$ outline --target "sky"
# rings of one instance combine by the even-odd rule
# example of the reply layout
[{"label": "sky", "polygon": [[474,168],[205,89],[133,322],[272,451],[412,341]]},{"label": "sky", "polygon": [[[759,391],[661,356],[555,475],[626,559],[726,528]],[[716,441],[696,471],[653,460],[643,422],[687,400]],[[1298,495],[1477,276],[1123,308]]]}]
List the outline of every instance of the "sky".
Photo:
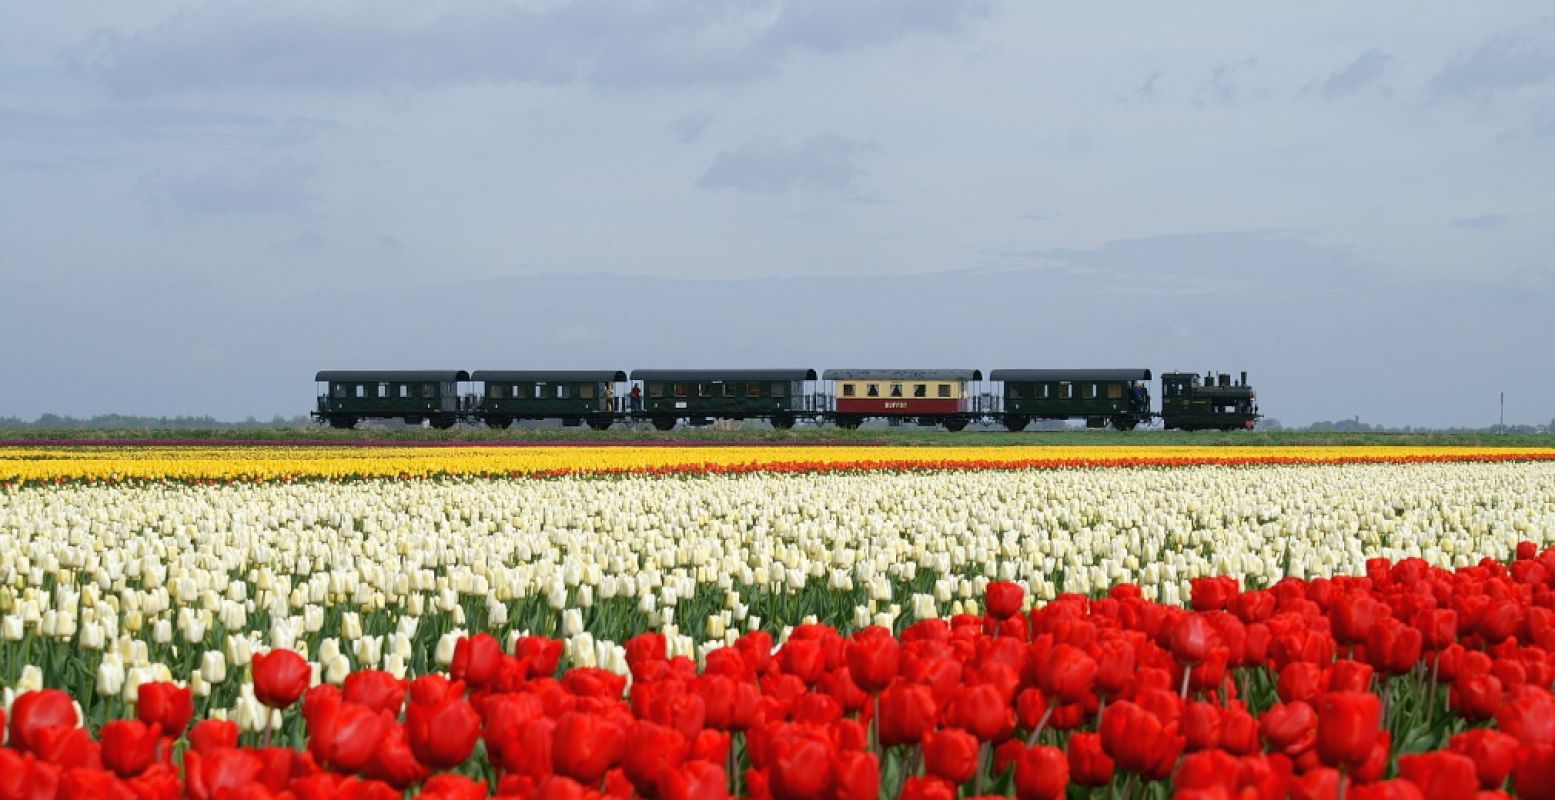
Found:
[{"label": "sky", "polygon": [[1548,2],[1307,4],[1014,3],[991,0],[732,0],[728,2],[98,2],[0,3],[0,416],[132,414],[267,418],[311,409],[319,368],[976,367],[980,368],[1137,367],[1249,373],[1264,412],[1289,425],[1344,418],[1397,426],[1494,425],[1504,391],[1508,423],[1555,420],[1550,324],[1555,292],[1555,19]]}]

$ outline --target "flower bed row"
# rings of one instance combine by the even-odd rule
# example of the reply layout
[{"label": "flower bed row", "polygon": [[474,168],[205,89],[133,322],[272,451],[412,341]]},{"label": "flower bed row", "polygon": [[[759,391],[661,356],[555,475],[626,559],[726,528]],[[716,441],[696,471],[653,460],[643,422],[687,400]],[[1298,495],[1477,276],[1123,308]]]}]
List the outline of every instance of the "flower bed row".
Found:
[{"label": "flower bed row", "polygon": [[1329,464],[1538,461],[1555,460],[1555,450],[1547,448],[1415,447],[1332,447],[1088,446],[932,447],[778,445],[774,446],[709,446],[509,447],[460,444],[440,447],[276,446],[271,447],[197,446],[32,447],[0,448],[0,487],[75,482],[262,482],[310,479],[355,480],[372,478],[549,477],[560,475],[655,475],[980,470]]},{"label": "flower bed row", "polygon": [[1364,577],[1280,581],[1267,590],[1245,590],[1229,577],[1195,579],[1189,608],[1154,603],[1126,583],[1099,598],[1065,595],[1036,608],[1013,582],[989,583],[982,614],[916,622],[898,636],[880,627],[843,635],[827,625],[799,625],[778,645],[764,632],[751,632],[697,660],[669,654],[663,635],[646,633],[625,643],[627,674],[587,666],[561,671],[562,641],[522,636],[508,652],[486,633],[458,640],[448,672],[404,680],[374,669],[354,672],[339,686],[317,683],[317,671],[298,653],[279,649],[253,656],[253,699],[271,711],[262,730],[242,736],[234,723],[207,719],[194,724],[191,692],[166,682],[139,686],[134,716],[87,731],[69,694],[56,690],[29,691],[13,700],[0,761],[0,799],[57,797],[168,798],[480,797],[813,798],[949,798],[992,794],[1033,800],[1116,795],[1191,798],[1547,798],[1555,790],[1555,551],[1524,542],[1510,564],[1487,559],[1449,572],[1416,559],[1370,560]]}]

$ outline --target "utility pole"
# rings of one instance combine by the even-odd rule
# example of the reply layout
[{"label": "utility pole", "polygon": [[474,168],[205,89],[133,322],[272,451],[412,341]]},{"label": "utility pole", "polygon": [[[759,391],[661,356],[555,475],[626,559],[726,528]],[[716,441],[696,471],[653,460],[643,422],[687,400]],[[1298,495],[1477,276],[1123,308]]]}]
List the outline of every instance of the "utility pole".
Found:
[{"label": "utility pole", "polygon": [[1502,434],[1506,434],[1506,429],[1504,421],[1504,414],[1505,394],[1503,390],[1500,394],[1500,412],[1499,429]]}]

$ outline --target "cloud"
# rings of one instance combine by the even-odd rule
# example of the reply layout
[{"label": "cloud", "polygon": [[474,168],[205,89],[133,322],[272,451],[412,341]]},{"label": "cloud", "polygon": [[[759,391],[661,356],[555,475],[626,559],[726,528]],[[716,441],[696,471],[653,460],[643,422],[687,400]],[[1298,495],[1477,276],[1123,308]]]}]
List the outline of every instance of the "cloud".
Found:
[{"label": "cloud", "polygon": [[1393,59],[1375,48],[1359,55],[1343,69],[1330,74],[1321,86],[1321,92],[1327,99],[1333,99],[1356,92],[1379,82],[1391,67]]},{"label": "cloud", "polygon": [[170,174],[159,170],[146,174],[136,183],[136,192],[156,209],[169,209],[192,215],[305,213],[316,197],[310,185],[316,171],[311,164],[293,160],[280,160],[267,163],[228,165],[193,174]]},{"label": "cloud", "polygon": [[183,90],[221,90],[242,86],[367,89],[404,86],[421,88],[487,82],[512,82],[626,87],[732,83],[773,74],[787,57],[802,52],[830,53],[886,45],[911,36],[960,35],[993,10],[989,0],[863,0],[843,4],[821,0],[749,0],[727,3],[675,0],[653,4],[560,2],[521,4],[493,0],[431,5],[403,0],[318,4],[299,0],[206,4],[168,17],[152,28],[131,32],[113,30],[97,33],[67,54],[71,68],[124,95]]},{"label": "cloud", "polygon": [[829,192],[850,191],[865,173],[858,162],[865,156],[881,149],[875,142],[850,139],[835,135],[820,135],[792,144],[752,142],[720,153],[696,183],[699,188],[710,189],[729,188],[744,192],[777,194],[796,190]]},{"label": "cloud", "polygon": [[1201,86],[1195,98],[1195,103],[1202,106],[1212,104],[1228,106],[1238,106],[1246,97],[1249,90],[1236,78],[1257,67],[1258,61],[1257,57],[1249,57],[1238,61],[1218,65],[1213,68],[1209,80]]},{"label": "cloud", "polygon": [[670,128],[678,141],[684,144],[689,144],[695,142],[713,121],[713,117],[709,114],[702,112],[696,112],[684,115],[671,123]]},{"label": "cloud", "polygon": [[1472,50],[1461,51],[1433,78],[1432,87],[1439,96],[1464,95],[1486,95],[1544,83],[1555,77],[1555,47],[1543,46],[1531,36],[1524,34],[1502,34],[1489,39]]},{"label": "cloud", "polygon": [[1493,213],[1472,217],[1457,219],[1452,222],[1455,227],[1466,230],[1487,231],[1499,230],[1507,226],[1513,218],[1505,213]]}]

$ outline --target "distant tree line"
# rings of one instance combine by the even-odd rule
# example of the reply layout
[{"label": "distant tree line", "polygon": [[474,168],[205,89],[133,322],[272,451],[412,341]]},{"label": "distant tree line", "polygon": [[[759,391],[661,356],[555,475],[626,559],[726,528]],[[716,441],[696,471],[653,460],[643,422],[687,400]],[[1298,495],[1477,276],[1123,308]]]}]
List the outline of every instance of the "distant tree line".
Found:
[{"label": "distant tree line", "polygon": [[1271,431],[1362,433],[1437,433],[1460,434],[1538,434],[1555,433],[1555,418],[1545,425],[1523,424],[1491,425],[1479,427],[1453,427],[1439,428],[1404,426],[1365,423],[1356,418],[1333,421],[1318,421],[1305,426],[1290,427],[1284,426],[1277,419],[1265,418],[1257,421],[1257,429]]},{"label": "distant tree line", "polygon": [[278,415],[265,422],[251,416],[241,421],[222,421],[210,416],[190,416],[160,417],[111,414],[82,418],[46,413],[31,421],[16,417],[0,417],[0,430],[123,430],[146,429],[171,430],[250,429],[286,429],[308,427],[311,423],[309,416],[301,415],[288,418]]}]

